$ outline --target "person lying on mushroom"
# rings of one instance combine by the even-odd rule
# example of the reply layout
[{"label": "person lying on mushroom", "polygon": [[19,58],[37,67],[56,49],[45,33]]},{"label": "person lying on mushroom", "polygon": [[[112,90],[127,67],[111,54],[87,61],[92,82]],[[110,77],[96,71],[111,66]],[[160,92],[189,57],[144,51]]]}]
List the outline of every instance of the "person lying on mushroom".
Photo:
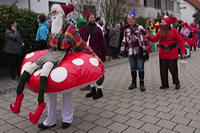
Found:
[{"label": "person lying on mushroom", "polygon": [[45,55],[38,59],[32,62],[23,72],[21,76],[16,90],[17,94],[16,99],[14,105],[10,104],[10,108],[12,112],[18,114],[20,111],[21,104],[24,97],[24,92],[23,94],[25,84],[29,79],[32,74],[38,69],[41,69],[39,85],[38,92],[38,106],[34,114],[30,113],[29,118],[32,123],[37,123],[40,118],[43,111],[46,105],[44,101],[44,95],[45,89],[47,82],[48,77],[50,73],[53,68],[58,66],[65,56],[75,52],[84,52],[90,54],[95,55],[94,53],[86,44],[81,38],[78,32],[78,30],[75,26],[68,23],[64,19],[67,14],[74,10],[74,6],[70,4],[66,5],[54,4],[51,8],[52,24],[51,28],[51,32],[48,37],[48,44],[50,47],[50,49]]}]

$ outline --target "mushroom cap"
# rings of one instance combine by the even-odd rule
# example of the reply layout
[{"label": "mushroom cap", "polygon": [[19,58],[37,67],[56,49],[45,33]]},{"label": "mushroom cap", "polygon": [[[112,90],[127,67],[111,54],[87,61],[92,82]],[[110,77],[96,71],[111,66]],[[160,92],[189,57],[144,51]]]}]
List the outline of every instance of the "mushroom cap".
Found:
[{"label": "mushroom cap", "polygon": [[[97,81],[98,79],[102,77],[105,71],[104,70],[104,66],[102,62],[98,57],[82,52],[78,52],[70,55],[66,55],[64,58],[57,67],[53,68],[49,75],[47,83],[45,90],[45,93],[54,93],[72,90],[72,88],[76,88],[85,84],[86,84]],[[21,70],[21,74],[23,73],[24,69],[28,66],[34,61],[38,59],[42,56],[46,54],[49,50],[42,50],[38,51],[35,51],[26,55],[22,63]],[[40,77],[41,69],[39,69],[34,72],[30,77],[27,83],[26,82],[26,87],[36,93],[38,93],[38,90],[40,81]]]}]

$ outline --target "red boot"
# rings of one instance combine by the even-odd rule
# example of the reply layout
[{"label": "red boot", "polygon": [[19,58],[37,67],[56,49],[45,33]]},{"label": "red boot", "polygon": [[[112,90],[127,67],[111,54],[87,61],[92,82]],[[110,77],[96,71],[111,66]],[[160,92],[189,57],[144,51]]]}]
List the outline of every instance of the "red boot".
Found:
[{"label": "red boot", "polygon": [[34,114],[33,115],[30,111],[29,116],[29,120],[34,124],[36,124],[40,118],[44,109],[46,105],[46,104],[47,103],[43,102],[39,104]]},{"label": "red boot", "polygon": [[20,94],[18,94],[15,101],[14,106],[11,104],[10,103],[10,108],[13,113],[19,114],[22,101],[24,97],[24,94],[22,93]]}]

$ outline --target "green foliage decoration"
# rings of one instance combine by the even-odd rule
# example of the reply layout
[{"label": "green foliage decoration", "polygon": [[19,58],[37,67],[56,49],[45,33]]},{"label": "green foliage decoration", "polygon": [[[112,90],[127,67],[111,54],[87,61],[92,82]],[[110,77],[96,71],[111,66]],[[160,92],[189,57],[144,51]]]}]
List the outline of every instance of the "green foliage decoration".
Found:
[{"label": "green foliage decoration", "polygon": [[7,26],[7,22],[10,20],[15,20],[17,23],[17,29],[21,35],[22,38],[25,45],[23,48],[23,56],[26,52],[27,53],[32,51],[32,46],[34,43],[35,38],[37,30],[37,14],[27,9],[20,9],[13,5],[12,6],[6,5],[0,5],[0,65],[6,65],[7,63],[5,56],[5,55],[3,52],[4,41],[5,31]]},{"label": "green foliage decoration", "polygon": [[146,24],[147,18],[140,16],[136,18],[136,20],[137,24],[142,25],[146,30]]}]

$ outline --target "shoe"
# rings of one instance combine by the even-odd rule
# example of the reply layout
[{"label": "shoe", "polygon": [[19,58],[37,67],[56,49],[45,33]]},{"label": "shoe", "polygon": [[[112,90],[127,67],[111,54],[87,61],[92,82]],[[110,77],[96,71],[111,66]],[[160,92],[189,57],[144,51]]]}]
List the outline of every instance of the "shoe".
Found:
[{"label": "shoe", "polygon": [[86,91],[91,90],[91,89],[90,85],[88,85],[82,88],[79,89],[82,91]]},{"label": "shoe", "polygon": [[34,124],[36,124],[39,120],[43,112],[46,105],[46,104],[47,103],[43,102],[39,104],[35,112],[33,113],[30,112],[29,115],[29,120]]},{"label": "shoe", "polygon": [[169,88],[169,86],[161,86],[160,89],[165,89]]},{"label": "shoe", "polygon": [[112,57],[113,60],[117,59],[115,58],[117,57]]},{"label": "shoe", "polygon": [[136,82],[135,82],[131,84],[128,89],[131,90],[135,89],[136,88],[137,88]]},{"label": "shoe", "polygon": [[12,77],[10,78],[14,81],[17,81],[17,78],[16,77]]},{"label": "shoe", "polygon": [[10,104],[10,109],[13,113],[18,114],[20,113],[20,110],[23,98],[24,98],[24,94],[22,93],[20,94],[17,95],[17,96],[14,104]]},{"label": "shoe", "polygon": [[64,129],[68,128],[71,124],[69,123],[63,122],[62,125],[62,129]]},{"label": "shoe", "polygon": [[43,130],[56,126],[56,124],[55,124],[51,126],[46,126],[42,123],[38,124],[38,129],[39,127],[42,131]]},{"label": "shoe", "polygon": [[96,87],[92,87],[90,92],[87,94],[86,95],[87,98],[89,98],[96,94]]},{"label": "shoe", "polygon": [[144,81],[140,81],[140,90],[143,92],[146,90],[144,85]]},{"label": "shoe", "polygon": [[93,99],[98,99],[104,96],[103,95],[103,94],[101,89],[97,88],[96,94],[93,95]]},{"label": "shoe", "polygon": [[180,89],[180,84],[179,83],[175,85],[175,89],[178,89],[176,90]]}]

